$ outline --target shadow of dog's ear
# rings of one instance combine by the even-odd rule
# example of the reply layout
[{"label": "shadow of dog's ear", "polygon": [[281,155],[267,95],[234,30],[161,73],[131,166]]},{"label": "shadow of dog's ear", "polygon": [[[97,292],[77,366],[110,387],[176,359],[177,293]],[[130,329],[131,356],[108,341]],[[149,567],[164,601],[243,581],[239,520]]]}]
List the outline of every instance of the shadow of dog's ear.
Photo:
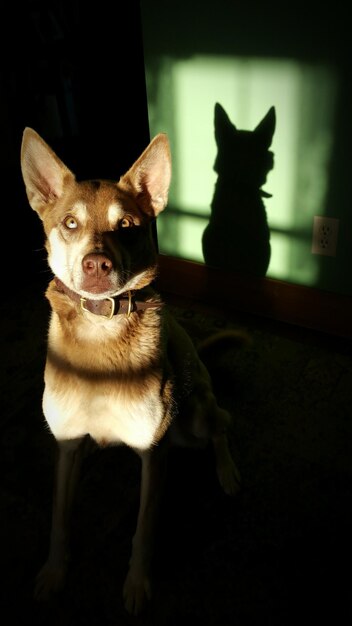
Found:
[{"label": "shadow of dog's ear", "polygon": [[75,182],[75,178],[73,174],[57,156],[36,131],[28,127],[24,131],[22,140],[21,151],[21,169],[28,199],[30,206],[42,217],[45,209],[54,204],[61,197],[63,190]]},{"label": "shadow of dog's ear", "polygon": [[166,134],[160,133],[151,141],[149,145],[138,159],[123,177],[119,180],[119,186],[125,189],[134,195],[135,199],[141,210],[151,218],[155,217],[167,206],[169,188],[171,180],[171,158],[169,142]]},{"label": "shadow of dog's ear", "polygon": [[235,125],[231,122],[228,115],[220,103],[216,103],[214,109],[214,119],[215,139],[218,146],[221,141],[223,137],[227,135],[230,129],[233,131],[237,130]]},{"label": "shadow of dog's ear", "polygon": [[261,136],[263,144],[265,148],[269,148],[272,142],[273,136],[275,131],[276,123],[276,117],[275,108],[272,106],[269,110],[265,116],[257,126],[254,131],[257,136]]}]

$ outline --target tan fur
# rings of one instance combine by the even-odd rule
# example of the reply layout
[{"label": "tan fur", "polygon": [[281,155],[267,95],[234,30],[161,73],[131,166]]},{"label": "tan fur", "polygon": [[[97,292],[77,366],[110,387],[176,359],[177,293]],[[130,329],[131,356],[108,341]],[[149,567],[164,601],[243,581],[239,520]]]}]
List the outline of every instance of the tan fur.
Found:
[{"label": "tan fur", "polygon": [[[226,493],[236,493],[240,477],[229,452],[225,430],[230,416],[218,406],[212,390],[210,377],[187,334],[163,306],[160,297],[150,286],[157,273],[157,258],[151,227],[152,221],[166,205],[171,173],[171,160],[167,137],[161,134],[154,138],[138,160],[118,183],[110,181],[85,181],[81,184],[33,129],[25,129],[20,162],[29,202],[43,222],[49,264],[53,272],[78,298],[73,299],[52,280],[46,294],[52,309],[49,329],[43,407],[45,418],[58,443],[59,453],[49,557],[38,577],[36,594],[40,598],[45,598],[64,584],[69,540],[69,515],[82,452],[87,435],[101,445],[124,443],[133,448],[142,458],[141,500],[129,569],[124,588],[125,605],[128,611],[138,614],[150,596],[152,549],[158,505],[164,477],[165,454],[168,444],[175,442],[188,443],[210,438],[214,445],[219,479]],[[108,318],[83,310],[79,303],[79,297],[102,301],[123,294],[133,289],[137,298],[153,304],[153,308]]]}]

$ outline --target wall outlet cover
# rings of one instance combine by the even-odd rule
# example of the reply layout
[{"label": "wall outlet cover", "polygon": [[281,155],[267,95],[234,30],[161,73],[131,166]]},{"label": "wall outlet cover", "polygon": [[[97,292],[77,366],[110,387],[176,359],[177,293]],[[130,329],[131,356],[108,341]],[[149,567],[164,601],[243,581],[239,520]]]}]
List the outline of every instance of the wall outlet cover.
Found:
[{"label": "wall outlet cover", "polygon": [[339,219],[322,216],[314,216],[313,229],[312,246],[311,250],[313,254],[335,257],[336,255],[337,241],[339,225]]}]

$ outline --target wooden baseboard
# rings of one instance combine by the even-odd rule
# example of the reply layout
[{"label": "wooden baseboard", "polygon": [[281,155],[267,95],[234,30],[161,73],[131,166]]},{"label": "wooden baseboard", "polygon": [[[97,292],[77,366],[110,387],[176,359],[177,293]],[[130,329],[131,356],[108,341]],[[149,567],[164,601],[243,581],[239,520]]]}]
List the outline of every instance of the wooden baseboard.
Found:
[{"label": "wooden baseboard", "polygon": [[268,278],[258,278],[229,274],[221,270],[210,268],[203,264],[159,254],[159,274],[157,282],[158,289],[163,293],[167,293],[214,305],[221,308],[228,307],[240,311],[307,328],[341,337],[352,338],[352,297],[337,294]]}]

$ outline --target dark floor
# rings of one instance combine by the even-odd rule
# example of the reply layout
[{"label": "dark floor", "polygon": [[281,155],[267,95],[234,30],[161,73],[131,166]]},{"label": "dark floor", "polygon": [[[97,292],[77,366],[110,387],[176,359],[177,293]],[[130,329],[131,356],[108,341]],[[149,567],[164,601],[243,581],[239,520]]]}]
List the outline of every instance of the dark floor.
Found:
[{"label": "dark floor", "polygon": [[136,620],[125,614],[121,594],[137,512],[139,487],[139,461],[132,451],[122,447],[95,452],[85,462],[73,517],[71,565],[66,590],[52,604],[41,606],[32,601],[33,580],[46,555],[49,533],[54,444],[40,412],[48,309],[41,283],[24,285],[20,302],[14,298],[2,302],[2,359],[1,500],[2,614],[0,619],[3,626],[21,625],[54,626],[107,626],[131,624],[180,625],[186,621],[194,626],[226,626],[319,624],[322,619],[336,625],[351,621],[351,593],[352,371],[351,346],[345,342],[236,314],[226,315],[187,303],[169,304],[196,342],[217,328],[242,327],[251,333],[254,343],[242,353],[227,350],[213,364],[214,379],[220,402],[233,411],[235,418],[232,447],[242,474],[244,488],[237,498],[231,499],[222,494],[216,480],[211,451],[174,450],[171,456],[155,560],[154,600],[147,615]]}]

